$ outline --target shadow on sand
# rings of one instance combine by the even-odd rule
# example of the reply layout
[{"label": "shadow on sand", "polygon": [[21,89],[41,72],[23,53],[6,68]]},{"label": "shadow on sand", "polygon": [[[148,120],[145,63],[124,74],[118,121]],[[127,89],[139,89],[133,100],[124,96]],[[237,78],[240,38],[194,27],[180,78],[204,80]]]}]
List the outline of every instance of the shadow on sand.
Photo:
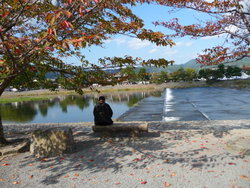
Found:
[{"label": "shadow on sand", "polygon": [[222,139],[230,132],[227,130],[221,129],[201,129],[187,128],[184,130],[173,130],[171,127],[162,131],[150,130],[150,132],[141,134],[139,138],[121,137],[101,138],[90,132],[79,132],[75,134],[76,148],[75,153],[65,155],[61,157],[57,157],[45,159],[36,159],[32,156],[28,156],[21,161],[20,162],[20,168],[25,167],[31,163],[36,163],[39,170],[45,170],[51,173],[40,181],[43,185],[52,185],[58,183],[60,178],[70,173],[73,173],[77,171],[86,171],[86,174],[109,171],[112,173],[117,173],[128,167],[135,169],[144,169],[153,164],[167,164],[174,165],[178,163],[181,167],[187,167],[191,169],[195,168],[204,169],[208,168],[210,169],[220,164],[221,165],[226,158],[233,161],[244,157],[244,155],[237,154],[233,154],[226,152],[218,154],[205,154],[210,151],[208,147],[190,147],[185,149],[182,145],[190,143],[194,137],[197,138],[197,134],[200,138],[210,135],[211,138]]}]

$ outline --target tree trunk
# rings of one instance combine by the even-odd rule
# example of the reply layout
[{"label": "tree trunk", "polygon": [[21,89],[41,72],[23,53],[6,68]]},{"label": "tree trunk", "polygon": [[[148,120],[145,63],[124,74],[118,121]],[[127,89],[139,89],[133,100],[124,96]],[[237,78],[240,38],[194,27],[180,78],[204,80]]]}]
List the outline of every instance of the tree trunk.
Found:
[{"label": "tree trunk", "polygon": [[2,122],[1,115],[1,110],[0,113],[0,146],[5,145],[8,143],[4,136],[4,134]]},{"label": "tree trunk", "polygon": [[[7,78],[3,80],[4,81],[0,83],[0,98],[6,88],[8,87],[11,82],[15,77],[16,76],[11,76],[7,77]],[[9,142],[5,139],[3,128],[1,114],[1,108],[0,111],[0,147],[1,145],[5,145]]]}]

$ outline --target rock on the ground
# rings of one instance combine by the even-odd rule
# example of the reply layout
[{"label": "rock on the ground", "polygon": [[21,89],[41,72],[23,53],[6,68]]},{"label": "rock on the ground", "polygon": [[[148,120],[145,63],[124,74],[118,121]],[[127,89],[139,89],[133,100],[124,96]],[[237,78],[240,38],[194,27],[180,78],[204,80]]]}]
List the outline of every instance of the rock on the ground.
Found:
[{"label": "rock on the ground", "polygon": [[33,132],[31,138],[30,152],[34,155],[39,158],[42,157],[51,157],[61,155],[64,153],[69,153],[73,152],[74,148],[74,141],[71,128],[50,128],[52,129],[43,130],[39,129]]}]

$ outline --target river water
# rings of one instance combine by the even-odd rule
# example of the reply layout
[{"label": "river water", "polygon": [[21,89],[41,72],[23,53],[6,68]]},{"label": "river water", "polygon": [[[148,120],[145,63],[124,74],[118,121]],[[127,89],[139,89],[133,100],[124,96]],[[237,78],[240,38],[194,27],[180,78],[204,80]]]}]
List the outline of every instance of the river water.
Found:
[{"label": "river water", "polygon": [[[49,99],[49,100],[36,101],[28,102],[19,102],[4,104],[0,104],[0,110],[3,124],[20,123],[54,123],[77,122],[91,122],[94,120],[93,113],[93,109],[98,99],[99,95],[95,94],[96,95],[89,95],[83,96],[75,95],[61,96]],[[117,118],[143,99],[151,96],[160,97],[162,92],[160,91],[156,91],[152,92],[125,92],[106,94],[106,102],[110,105],[113,110],[113,119]]]},{"label": "river water", "polygon": [[[122,121],[184,121],[207,120],[231,120],[250,119],[250,91],[246,91],[226,88],[214,88],[194,88],[172,89],[167,88],[163,91],[153,92],[125,92],[106,95],[107,103],[109,103],[114,112],[113,119],[119,118]],[[3,124],[19,123],[54,123],[77,122],[94,122],[93,109],[99,96],[97,95],[80,96],[74,95],[70,95],[68,96],[61,96],[48,100],[32,102],[12,103],[4,104],[0,104],[0,108]]]}]

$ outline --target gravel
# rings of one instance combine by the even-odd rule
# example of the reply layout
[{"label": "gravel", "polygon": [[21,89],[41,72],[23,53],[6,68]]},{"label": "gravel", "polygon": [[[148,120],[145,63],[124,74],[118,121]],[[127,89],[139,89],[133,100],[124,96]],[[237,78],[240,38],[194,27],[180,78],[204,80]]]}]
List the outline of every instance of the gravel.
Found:
[{"label": "gravel", "polygon": [[[149,122],[150,132],[142,134],[139,138],[122,137],[102,138],[94,135],[91,130],[91,124],[65,124],[57,126],[73,126],[76,143],[76,151],[72,154],[52,158],[36,159],[27,152],[22,154],[2,158],[0,162],[0,187],[6,188],[21,187],[29,188],[34,187],[38,188],[47,187],[59,188],[60,187],[93,187],[97,188],[110,187],[174,187],[178,188],[183,187],[190,188],[207,187],[211,188],[238,187],[246,188],[250,186],[250,154],[236,147],[229,149],[227,143],[232,143],[237,146],[237,139],[241,138],[240,144],[249,150],[250,133],[248,126],[250,124],[250,120],[229,121],[175,122],[171,123]],[[11,133],[18,128],[13,125],[5,126],[6,132]],[[18,125],[19,130],[28,131],[29,125]],[[36,126],[45,128],[56,125],[52,124],[48,125],[38,125]],[[173,129],[174,125],[178,125],[181,127]],[[210,128],[217,125],[215,130]]]}]

